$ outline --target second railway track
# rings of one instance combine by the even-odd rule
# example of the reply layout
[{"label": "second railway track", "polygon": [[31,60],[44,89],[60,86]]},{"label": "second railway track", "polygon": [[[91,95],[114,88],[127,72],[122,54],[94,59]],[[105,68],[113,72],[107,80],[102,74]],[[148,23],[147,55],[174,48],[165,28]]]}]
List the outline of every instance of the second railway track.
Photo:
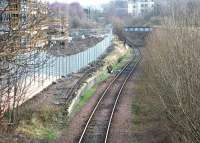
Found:
[{"label": "second railway track", "polygon": [[94,108],[90,116],[78,141],[80,143],[107,143],[109,137],[109,133],[112,123],[112,119],[121,94],[128,80],[141,60],[140,54],[135,58],[135,62],[131,61],[126,65],[124,67],[114,78],[103,92],[97,103]]}]

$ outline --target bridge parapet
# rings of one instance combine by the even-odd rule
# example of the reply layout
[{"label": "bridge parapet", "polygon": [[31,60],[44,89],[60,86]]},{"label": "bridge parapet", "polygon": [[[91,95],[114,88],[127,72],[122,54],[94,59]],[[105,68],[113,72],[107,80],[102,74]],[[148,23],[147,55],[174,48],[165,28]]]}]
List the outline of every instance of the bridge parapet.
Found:
[{"label": "bridge parapet", "polygon": [[130,32],[141,33],[148,33],[153,31],[153,28],[151,27],[144,27],[140,26],[138,27],[124,27],[124,31],[126,32]]}]

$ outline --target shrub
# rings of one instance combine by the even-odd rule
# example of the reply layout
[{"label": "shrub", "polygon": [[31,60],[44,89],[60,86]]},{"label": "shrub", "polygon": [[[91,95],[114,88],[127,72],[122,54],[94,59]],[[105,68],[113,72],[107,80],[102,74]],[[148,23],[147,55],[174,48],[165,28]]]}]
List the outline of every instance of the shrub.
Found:
[{"label": "shrub", "polygon": [[[180,0],[172,3],[171,11],[169,16],[164,18],[162,28],[156,29],[150,37],[145,50],[144,55],[145,60],[143,65],[144,71],[144,76],[146,76],[146,88],[144,92],[151,93],[157,96],[165,109],[167,115],[165,118],[169,121],[166,127],[170,131],[172,138],[175,143],[186,143],[191,142],[195,143],[199,142],[200,138],[199,120],[200,116],[199,111],[200,107],[200,103],[198,102],[200,99],[199,93],[200,89],[200,71],[199,73],[200,65],[200,51],[199,47],[200,43],[200,32],[198,26],[200,23],[199,19],[200,11],[196,5],[197,5],[196,1],[188,6],[189,3],[182,4]],[[162,116],[164,117],[164,113]]]}]

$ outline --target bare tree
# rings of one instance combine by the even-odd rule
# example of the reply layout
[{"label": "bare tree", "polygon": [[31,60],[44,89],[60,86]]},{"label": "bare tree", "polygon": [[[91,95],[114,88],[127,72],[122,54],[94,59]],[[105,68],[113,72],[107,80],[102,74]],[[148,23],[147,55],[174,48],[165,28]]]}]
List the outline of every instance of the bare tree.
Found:
[{"label": "bare tree", "polygon": [[[47,40],[45,28],[48,24],[47,17],[48,11],[47,6],[34,0],[30,2],[26,2],[28,9],[25,16],[26,20],[23,22],[23,16],[21,13],[21,8],[17,18],[15,17],[9,17],[9,31],[6,31],[4,34],[0,35],[0,96],[0,120],[2,120],[6,111],[9,113],[9,123],[16,123],[17,114],[18,106],[23,102],[27,87],[30,86],[26,82],[27,78],[38,68],[40,68],[41,64],[45,62],[45,58],[41,58],[41,53],[45,51],[47,43],[46,42]],[[12,2],[8,1],[7,5],[4,11],[2,11],[1,16],[10,8]],[[19,0],[18,2],[19,6],[21,4]],[[41,45],[44,43],[43,47]]]},{"label": "bare tree", "polygon": [[166,128],[170,131],[172,138],[173,142],[178,143],[199,143],[200,141],[200,123],[199,125],[200,116],[199,112],[200,108],[200,95],[199,97],[200,89],[200,51],[199,47],[200,41],[200,33],[199,29],[200,21],[199,17],[200,15],[199,5],[200,5],[199,1],[195,0],[191,1],[185,1],[178,0],[174,1],[170,1],[169,14],[163,18],[163,22],[161,27],[157,28],[150,36],[148,40],[146,48],[144,54],[145,59],[144,64],[144,75],[147,79],[145,84],[146,88],[147,94],[153,94],[157,96],[160,100],[162,104],[165,109],[167,114],[163,117],[168,120]]}]

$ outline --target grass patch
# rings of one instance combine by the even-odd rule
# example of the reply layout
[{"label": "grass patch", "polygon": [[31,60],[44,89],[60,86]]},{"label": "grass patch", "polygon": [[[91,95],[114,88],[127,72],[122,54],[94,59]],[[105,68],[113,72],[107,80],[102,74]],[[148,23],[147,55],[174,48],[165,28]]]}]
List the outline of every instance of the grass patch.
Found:
[{"label": "grass patch", "polygon": [[102,71],[100,75],[98,76],[97,83],[98,84],[108,79],[110,75],[107,71]]},{"label": "grass patch", "polygon": [[145,98],[143,97],[136,96],[134,99],[134,101],[132,105],[133,122],[133,125],[135,129],[139,129],[143,128],[144,123],[146,126],[149,122],[148,121],[151,117],[150,118],[150,114],[154,112],[154,107],[149,105],[149,104],[146,103],[141,101],[142,98]]},{"label": "grass patch", "polygon": [[139,83],[135,88],[137,95],[133,97],[132,107],[132,118],[133,126],[134,130],[138,131],[148,129],[146,128],[150,128],[156,124],[157,124],[162,121],[160,117],[160,115],[164,113],[161,109],[162,105],[160,105],[159,100],[156,96],[152,95],[149,94],[151,93],[145,94],[144,95],[141,91],[145,90],[145,86],[141,85],[140,85],[142,81],[139,82]]},{"label": "grass patch", "polygon": [[80,97],[80,101],[78,105],[78,107],[79,109],[85,105],[94,94],[96,90],[96,86],[93,86],[93,87],[85,91],[85,94],[84,92],[83,96]]},{"label": "grass patch", "polygon": [[[132,113],[132,131],[135,136],[136,140],[142,143],[150,142],[159,143],[161,142],[165,143],[170,142],[168,134],[169,135],[166,131],[166,125],[167,121],[162,119],[163,114],[165,113],[165,109],[162,108],[164,107],[160,104],[160,100],[158,96],[154,95],[154,93],[147,91],[147,87],[144,81],[145,81],[145,77],[140,75],[136,80],[135,85],[134,83],[133,88],[135,95],[133,98],[131,107]],[[131,141],[135,143],[135,140]]]},{"label": "grass patch", "polygon": [[129,61],[130,61],[130,57],[131,59],[133,55],[133,49],[128,49],[126,54],[120,57],[119,58],[116,63],[115,63],[112,65],[113,69],[113,71],[116,71],[121,70],[124,65]]},{"label": "grass patch", "polygon": [[23,123],[25,124],[17,128],[17,132],[23,133],[28,136],[33,138],[40,139],[44,139],[49,141],[52,140],[56,139],[56,137],[57,137],[59,133],[58,132],[55,128],[51,127],[52,128],[48,127],[46,127],[41,123],[42,122],[36,119],[31,119],[33,120],[28,123]]},{"label": "grass patch", "polygon": [[133,119],[133,125],[138,127],[139,125],[140,127],[141,121],[140,115],[142,111],[141,106],[139,103],[135,103],[133,104],[132,105],[132,111],[134,116]]},{"label": "grass patch", "polygon": [[36,110],[29,112],[29,109],[23,110],[23,112],[19,115],[23,116],[23,119],[21,119],[18,128],[15,130],[19,133],[21,133],[31,138],[36,139],[42,139],[50,141],[55,139],[59,136],[60,132],[63,128],[67,126],[68,120],[68,118],[62,108],[57,108],[49,106],[42,106],[42,107]]},{"label": "grass patch", "polygon": [[96,84],[90,88],[86,90],[82,96],[81,95],[80,100],[76,106],[74,110],[73,108],[72,115],[71,113],[70,117],[73,117],[76,113],[80,111],[83,106],[88,102],[95,93],[99,84],[102,84],[100,83],[108,79],[110,75],[111,74],[107,73],[107,70],[102,71],[100,74],[99,74],[97,79],[96,80]]}]

